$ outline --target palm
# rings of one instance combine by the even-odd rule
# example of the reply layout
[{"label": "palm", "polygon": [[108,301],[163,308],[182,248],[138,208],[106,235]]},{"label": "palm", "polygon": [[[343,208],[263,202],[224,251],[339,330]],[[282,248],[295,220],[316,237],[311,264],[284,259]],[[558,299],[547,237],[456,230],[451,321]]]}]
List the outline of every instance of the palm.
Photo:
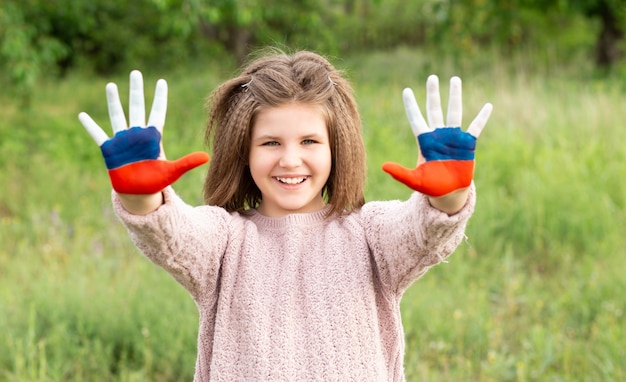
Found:
[{"label": "palm", "polygon": [[406,168],[396,163],[388,162],[383,165],[383,170],[391,174],[394,178],[415,190],[430,196],[441,196],[470,185],[473,178],[474,164],[474,154],[476,141],[487,121],[492,109],[491,104],[486,104],[465,132],[461,130],[462,112],[462,101],[461,80],[457,77],[453,77],[450,82],[450,95],[448,109],[447,122],[444,121],[440,100],[438,78],[433,75],[427,79],[427,110],[428,124],[423,117],[418,106],[413,93],[410,89],[405,89],[403,93],[403,99],[408,120],[419,145],[420,151],[417,168],[411,169]]}]

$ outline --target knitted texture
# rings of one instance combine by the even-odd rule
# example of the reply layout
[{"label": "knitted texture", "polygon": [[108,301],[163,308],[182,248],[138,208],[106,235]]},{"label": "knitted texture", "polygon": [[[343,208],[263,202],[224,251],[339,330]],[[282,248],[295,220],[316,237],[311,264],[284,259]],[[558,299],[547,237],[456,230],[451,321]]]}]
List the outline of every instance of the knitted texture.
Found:
[{"label": "knitted texture", "polygon": [[425,194],[414,193],[408,201],[371,202],[347,216],[325,218],[326,209],[313,213],[288,215],[282,218],[268,218],[252,210],[249,215],[229,214],[224,209],[210,206],[191,207],[183,202],[170,187],[164,190],[164,205],[154,212],[145,216],[131,215],[125,211],[115,193],[113,197],[115,211],[129,231],[132,239],[145,256],[171,274],[191,295],[198,307],[200,316],[195,381],[403,381],[404,336],[400,313],[400,301],[404,291],[430,268],[450,255],[464,237],[464,229],[475,205],[475,193],[472,185],[468,201],[460,213],[450,216],[431,207]]}]

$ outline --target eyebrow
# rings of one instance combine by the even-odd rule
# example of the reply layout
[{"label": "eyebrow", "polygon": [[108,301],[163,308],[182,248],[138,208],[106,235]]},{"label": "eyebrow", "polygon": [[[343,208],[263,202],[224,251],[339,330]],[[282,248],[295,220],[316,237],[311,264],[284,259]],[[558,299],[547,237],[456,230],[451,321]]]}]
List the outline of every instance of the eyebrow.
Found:
[{"label": "eyebrow", "polygon": [[257,137],[253,138],[253,140],[274,140],[278,139],[278,137],[270,135],[264,135]]},{"label": "eyebrow", "polygon": [[[280,140],[280,136],[268,135],[263,135],[252,139],[253,141],[274,140]],[[311,133],[313,134],[307,134],[300,137],[297,139],[302,139],[302,140],[315,138],[316,139],[321,139],[324,137],[320,134],[316,133]]]}]

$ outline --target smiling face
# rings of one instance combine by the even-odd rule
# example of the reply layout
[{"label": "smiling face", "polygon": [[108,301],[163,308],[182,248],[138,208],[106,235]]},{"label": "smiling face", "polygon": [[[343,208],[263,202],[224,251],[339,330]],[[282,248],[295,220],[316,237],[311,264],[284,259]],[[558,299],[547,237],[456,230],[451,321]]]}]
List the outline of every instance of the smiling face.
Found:
[{"label": "smiling face", "polygon": [[279,217],[292,213],[314,212],[323,208],[325,204],[322,191],[329,177],[332,163],[328,132],[322,109],[317,106],[294,103],[290,103],[277,107],[266,108],[259,112],[252,127],[249,160],[250,172],[255,183],[262,193],[262,200],[257,210],[264,215],[272,217]]}]

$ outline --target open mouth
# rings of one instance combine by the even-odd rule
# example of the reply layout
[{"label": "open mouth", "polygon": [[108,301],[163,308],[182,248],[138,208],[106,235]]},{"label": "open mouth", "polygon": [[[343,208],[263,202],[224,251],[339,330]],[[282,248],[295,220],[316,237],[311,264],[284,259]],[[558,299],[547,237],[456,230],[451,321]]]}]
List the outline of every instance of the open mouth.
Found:
[{"label": "open mouth", "polygon": [[292,185],[299,184],[305,181],[308,177],[293,177],[287,178],[279,177],[275,177],[278,181],[284,184],[288,184]]}]

